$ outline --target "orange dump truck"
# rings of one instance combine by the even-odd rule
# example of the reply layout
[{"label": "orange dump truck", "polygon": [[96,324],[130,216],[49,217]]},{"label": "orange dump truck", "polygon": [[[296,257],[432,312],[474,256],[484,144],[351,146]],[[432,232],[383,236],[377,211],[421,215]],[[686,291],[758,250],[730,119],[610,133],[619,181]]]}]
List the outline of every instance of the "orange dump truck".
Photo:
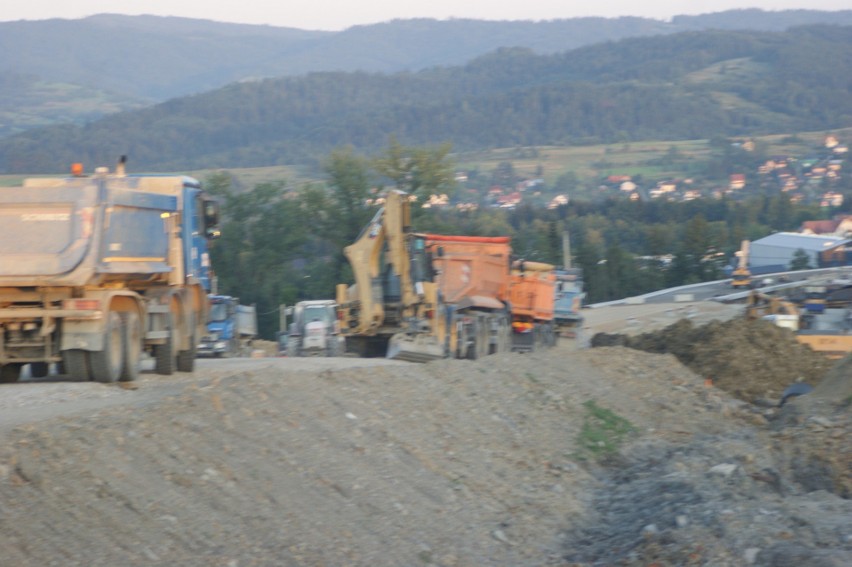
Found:
[{"label": "orange dump truck", "polygon": [[482,237],[423,234],[427,254],[430,256],[434,277],[447,310],[449,353],[452,357],[474,359],[489,354],[506,351],[511,348],[511,315],[506,302],[509,294],[511,245],[509,237]]},{"label": "orange dump truck", "polygon": [[508,299],[511,306],[512,318],[512,335],[513,350],[519,352],[529,352],[541,347],[553,346],[556,342],[557,335],[554,322],[554,312],[556,277],[553,264],[516,260],[512,265]]}]

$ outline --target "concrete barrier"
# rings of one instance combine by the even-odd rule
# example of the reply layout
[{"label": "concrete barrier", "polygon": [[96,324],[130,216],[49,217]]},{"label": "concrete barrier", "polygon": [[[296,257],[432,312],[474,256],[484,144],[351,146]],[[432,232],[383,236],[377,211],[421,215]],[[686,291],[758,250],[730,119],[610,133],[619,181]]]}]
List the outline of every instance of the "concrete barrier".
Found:
[{"label": "concrete barrier", "polygon": [[683,302],[691,302],[695,300],[694,294],[675,294],[674,297],[674,302],[678,303]]}]

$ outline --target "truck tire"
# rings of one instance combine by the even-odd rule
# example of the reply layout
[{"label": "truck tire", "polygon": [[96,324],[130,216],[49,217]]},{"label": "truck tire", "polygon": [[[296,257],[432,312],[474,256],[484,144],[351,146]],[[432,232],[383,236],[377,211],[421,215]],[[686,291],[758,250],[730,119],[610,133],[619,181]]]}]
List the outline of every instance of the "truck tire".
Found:
[{"label": "truck tire", "polygon": [[287,355],[289,357],[300,357],[300,339],[297,337],[290,337],[289,342],[288,340]]},{"label": "truck tire", "polygon": [[499,335],[500,337],[498,345],[498,352],[502,352],[506,353],[512,351],[512,336],[511,321],[507,318],[501,319]]},{"label": "truck tire", "polygon": [[22,365],[13,363],[14,364],[7,364],[0,366],[0,383],[16,383],[20,377]]},{"label": "truck tire", "polygon": [[121,376],[125,366],[124,353],[125,332],[123,319],[120,313],[116,311],[109,311],[106,320],[106,325],[102,350],[90,352],[91,373],[95,381],[103,383],[112,383],[117,381]]},{"label": "truck tire", "polygon": [[49,364],[45,362],[35,362],[30,364],[30,373],[33,378],[40,378],[48,376],[49,372]]},{"label": "truck tire", "polygon": [[191,348],[190,349],[178,352],[176,363],[177,371],[184,372],[193,372],[197,351],[197,342],[194,335],[190,337]]},{"label": "truck tire", "polygon": [[89,381],[93,379],[92,377],[89,352],[81,349],[62,350],[63,364],[68,375],[74,379],[80,381]]},{"label": "truck tire", "polygon": [[175,371],[176,362],[174,348],[174,330],[172,322],[172,317],[170,314],[167,319],[167,329],[170,333],[163,344],[154,345],[155,373],[162,375],[172,375]]},{"label": "truck tire", "polygon": [[483,353],[479,350],[481,342],[479,338],[481,334],[479,330],[479,321],[477,321],[473,324],[473,328],[470,334],[465,336],[465,341],[468,342],[467,351],[464,357],[470,360],[477,360]]},{"label": "truck tire", "polygon": [[142,333],[140,325],[138,313],[135,311],[128,311],[122,313],[124,331],[123,340],[123,353],[124,363],[119,380],[123,382],[135,381],[139,375],[139,367],[142,349]]}]

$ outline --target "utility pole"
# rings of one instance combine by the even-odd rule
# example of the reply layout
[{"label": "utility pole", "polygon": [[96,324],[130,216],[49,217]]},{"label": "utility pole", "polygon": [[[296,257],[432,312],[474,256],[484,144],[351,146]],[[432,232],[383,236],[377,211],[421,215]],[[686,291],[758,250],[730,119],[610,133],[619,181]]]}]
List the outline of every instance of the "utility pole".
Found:
[{"label": "utility pole", "polygon": [[569,232],[567,230],[563,231],[562,240],[563,262],[563,268],[568,269],[572,268],[572,263]]}]

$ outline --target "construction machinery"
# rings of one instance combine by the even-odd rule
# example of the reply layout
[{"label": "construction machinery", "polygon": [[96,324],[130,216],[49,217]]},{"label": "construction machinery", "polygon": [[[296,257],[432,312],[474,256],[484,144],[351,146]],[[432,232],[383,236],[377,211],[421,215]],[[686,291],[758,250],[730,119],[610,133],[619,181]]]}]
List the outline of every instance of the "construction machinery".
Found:
[{"label": "construction machinery", "polygon": [[782,298],[761,293],[757,291],[753,291],[748,295],[746,310],[746,316],[751,319],[761,319],[769,321],[780,327],[789,329],[794,332],[798,331],[800,327],[800,316],[799,311],[795,304]]},{"label": "construction machinery", "polygon": [[225,295],[211,294],[208,298],[210,307],[206,331],[198,345],[198,356],[230,357],[244,355],[250,350],[252,342],[258,335],[256,307],[252,305],[240,305],[239,298]]},{"label": "construction machinery", "polygon": [[210,270],[207,240],[218,236],[218,210],[215,201],[205,196],[197,180],[183,176],[127,176],[124,157],[114,172],[99,167],[91,177],[83,174],[82,166],[74,165],[70,177],[26,179],[22,187],[0,188],[0,382],[16,382],[27,363],[33,377],[46,376],[51,365],[77,379],[107,382],[135,380],[143,350],[151,354],[158,374],[193,370],[198,338],[203,334],[207,317]]},{"label": "construction machinery", "polygon": [[549,347],[555,345],[557,338],[554,315],[556,281],[555,268],[552,264],[517,260],[512,263],[509,300],[512,314],[513,350],[517,352],[529,352],[542,347]]},{"label": "construction machinery", "polygon": [[530,350],[527,345],[553,344],[552,328],[555,277],[551,265],[549,274],[531,268],[514,274],[510,271],[511,247],[509,237],[451,236],[413,233],[410,220],[410,201],[405,193],[391,190],[380,209],[356,241],[343,250],[352,267],[355,285],[337,285],[338,314],[347,350],[362,356],[378,356],[420,362],[446,357],[474,359],[493,353],[516,350],[516,336],[524,334],[520,350]]},{"label": "construction machinery", "polygon": [[753,291],[747,299],[746,315],[750,318],[767,320],[780,327],[789,329],[795,333],[797,341],[808,346],[813,350],[832,358],[841,358],[852,352],[852,306],[848,305],[841,308],[825,308],[815,313],[805,309],[801,310],[791,301]]},{"label": "construction machinery", "polygon": [[737,267],[733,270],[731,282],[732,288],[740,290],[753,288],[752,275],[749,268],[749,258],[750,242],[747,240],[742,240],[740,249],[735,254],[738,260]]},{"label": "construction machinery", "polygon": [[554,323],[559,336],[570,338],[577,338],[578,330],[582,325],[584,318],[581,312],[583,300],[585,296],[583,289],[582,268],[556,268],[554,272],[556,282],[555,286]]},{"label": "construction machinery", "polygon": [[555,287],[554,310],[554,322],[558,336],[570,338],[576,338],[584,319],[581,313],[582,303],[585,296],[583,285],[583,269],[573,267],[569,236],[566,230],[563,234],[563,266],[554,270],[556,282]]},{"label": "construction machinery", "polygon": [[288,327],[286,351],[288,357],[314,356],[322,356],[333,357],[342,354],[343,349],[340,325],[337,319],[337,303],[333,300],[308,300],[298,302],[295,306],[286,308],[285,314],[292,317],[292,321]]},{"label": "construction machinery", "polygon": [[509,351],[512,347],[511,334],[512,316],[508,302],[510,280],[509,265],[511,258],[510,238],[506,237],[447,236],[432,234],[424,234],[426,249],[441,296],[446,307],[449,332],[448,341],[448,353],[455,358],[477,359],[488,354]]},{"label": "construction machinery", "polygon": [[355,242],[343,250],[352,268],[355,282],[352,286],[337,284],[336,293],[341,330],[346,342],[346,350],[362,356],[384,356],[406,360],[425,361],[448,356],[446,310],[439,296],[437,283],[426,255],[425,239],[412,233],[409,197],[406,193],[391,190],[385,198],[385,202]]}]

